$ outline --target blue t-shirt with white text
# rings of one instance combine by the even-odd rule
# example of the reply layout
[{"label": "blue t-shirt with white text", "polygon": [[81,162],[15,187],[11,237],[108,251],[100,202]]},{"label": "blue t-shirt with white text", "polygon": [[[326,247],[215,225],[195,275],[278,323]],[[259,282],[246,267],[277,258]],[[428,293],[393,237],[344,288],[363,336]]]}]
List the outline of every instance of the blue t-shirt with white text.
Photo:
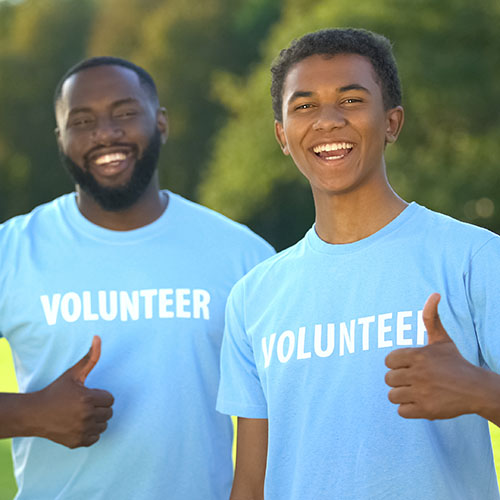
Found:
[{"label": "blue t-shirt with white text", "polygon": [[220,499],[228,496],[232,479],[232,426],[230,418],[215,412],[215,404],[219,375],[219,356],[226,298],[233,284],[257,263],[274,253],[270,246],[245,227],[172,193],[167,208],[160,218],[148,225],[131,231],[113,231],[94,225],[79,212],[73,192],[38,208],[30,214],[14,218],[0,226],[0,335],[6,338],[12,349],[20,392],[30,392],[44,388],[80,359],[89,349],[94,334],[102,337],[101,358],[87,378],[86,386],[110,391],[115,399],[109,426],[95,445],[72,450],[43,438],[17,438],[12,441],[19,500],[87,499],[181,500]]},{"label": "blue t-shirt with white text", "polygon": [[393,221],[373,235],[354,243],[333,245],[320,240],[313,227],[299,243],[260,264],[235,285],[228,300],[218,403],[219,412],[250,418],[268,418],[269,436],[265,492],[265,500],[380,500],[384,499],[491,500],[499,498],[487,421],[473,414],[440,421],[402,419],[388,399],[389,388],[385,383],[385,357],[393,349],[426,345],[427,336],[422,319],[422,308],[430,293],[439,292],[442,298],[438,308],[443,324],[465,359],[500,373],[500,238],[489,231],[456,221],[412,203]]}]

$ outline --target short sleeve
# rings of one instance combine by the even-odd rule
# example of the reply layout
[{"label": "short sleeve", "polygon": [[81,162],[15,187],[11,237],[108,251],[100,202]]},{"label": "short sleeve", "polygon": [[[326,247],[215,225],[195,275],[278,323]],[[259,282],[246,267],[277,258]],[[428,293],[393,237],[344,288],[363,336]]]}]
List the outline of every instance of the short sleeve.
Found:
[{"label": "short sleeve", "polygon": [[267,418],[267,404],[256,366],[252,346],[245,328],[244,282],[240,281],[232,290],[227,302],[226,311],[225,328],[221,352],[221,375],[217,403],[217,410],[221,413],[249,418]]},{"label": "short sleeve", "polygon": [[489,368],[500,374],[500,243],[500,237],[495,236],[487,242],[472,256],[469,269],[466,275],[466,285],[468,289],[470,306],[475,328],[483,359]]}]

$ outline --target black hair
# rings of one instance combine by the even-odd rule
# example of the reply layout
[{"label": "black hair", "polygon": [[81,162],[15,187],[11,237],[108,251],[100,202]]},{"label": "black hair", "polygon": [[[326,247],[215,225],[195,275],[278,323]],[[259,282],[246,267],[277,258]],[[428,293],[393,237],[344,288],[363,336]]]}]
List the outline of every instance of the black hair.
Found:
[{"label": "black hair", "polygon": [[109,56],[101,56],[99,57],[93,57],[79,62],[72,67],[62,76],[57,85],[54,94],[54,106],[56,109],[57,103],[61,97],[63,84],[69,77],[83,70],[99,66],[120,66],[134,71],[137,75],[141,84],[147,91],[152,99],[156,102],[158,102],[158,98],[157,89],[153,79],[147,71],[141,67],[127,60],[121,58]]},{"label": "black hair", "polygon": [[334,56],[338,54],[357,54],[365,57],[371,62],[381,87],[384,106],[387,109],[400,105],[402,100],[402,91],[395,59],[392,50],[391,42],[385,36],[362,29],[346,28],[331,28],[309,33],[298,39],[293,40],[288,48],[282,50],[271,66],[272,79],[271,88],[271,93],[274,116],[277,121],[282,121],[282,107],[283,89],[286,78],[291,68],[297,63],[310,56],[317,55]]}]

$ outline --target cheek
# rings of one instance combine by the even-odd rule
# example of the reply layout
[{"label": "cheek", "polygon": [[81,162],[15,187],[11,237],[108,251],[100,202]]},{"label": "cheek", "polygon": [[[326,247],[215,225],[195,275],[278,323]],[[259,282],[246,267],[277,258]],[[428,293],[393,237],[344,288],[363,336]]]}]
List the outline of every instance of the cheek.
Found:
[{"label": "cheek", "polygon": [[292,122],[287,129],[285,129],[284,135],[286,142],[286,148],[288,152],[292,157],[294,159],[302,157],[304,155],[304,151],[302,147],[302,139],[304,135],[303,130],[299,123]]},{"label": "cheek", "polygon": [[374,151],[383,151],[385,147],[386,131],[386,124],[384,120],[380,117],[374,117],[368,121],[368,119],[363,123],[362,127],[364,131],[363,135],[365,138],[365,146],[368,146],[369,150]]}]

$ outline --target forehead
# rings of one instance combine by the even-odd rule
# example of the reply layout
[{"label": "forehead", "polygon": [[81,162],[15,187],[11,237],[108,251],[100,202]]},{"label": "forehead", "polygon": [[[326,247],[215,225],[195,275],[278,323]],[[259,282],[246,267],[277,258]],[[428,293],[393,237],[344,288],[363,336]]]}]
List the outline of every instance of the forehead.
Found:
[{"label": "forehead", "polygon": [[293,93],[298,91],[313,92],[319,91],[325,88],[334,91],[350,85],[357,84],[366,88],[372,93],[381,95],[381,90],[377,76],[370,60],[363,56],[356,54],[340,54],[333,56],[318,54],[304,59],[292,66],[286,77],[283,92],[284,102]]},{"label": "forehead", "polygon": [[105,65],[85,69],[69,77],[63,84],[59,107],[69,111],[74,108],[85,107],[91,108],[105,105],[109,105],[118,100],[131,99],[135,99],[141,101],[148,100],[147,92],[141,84],[138,75],[130,69],[118,66]]}]

